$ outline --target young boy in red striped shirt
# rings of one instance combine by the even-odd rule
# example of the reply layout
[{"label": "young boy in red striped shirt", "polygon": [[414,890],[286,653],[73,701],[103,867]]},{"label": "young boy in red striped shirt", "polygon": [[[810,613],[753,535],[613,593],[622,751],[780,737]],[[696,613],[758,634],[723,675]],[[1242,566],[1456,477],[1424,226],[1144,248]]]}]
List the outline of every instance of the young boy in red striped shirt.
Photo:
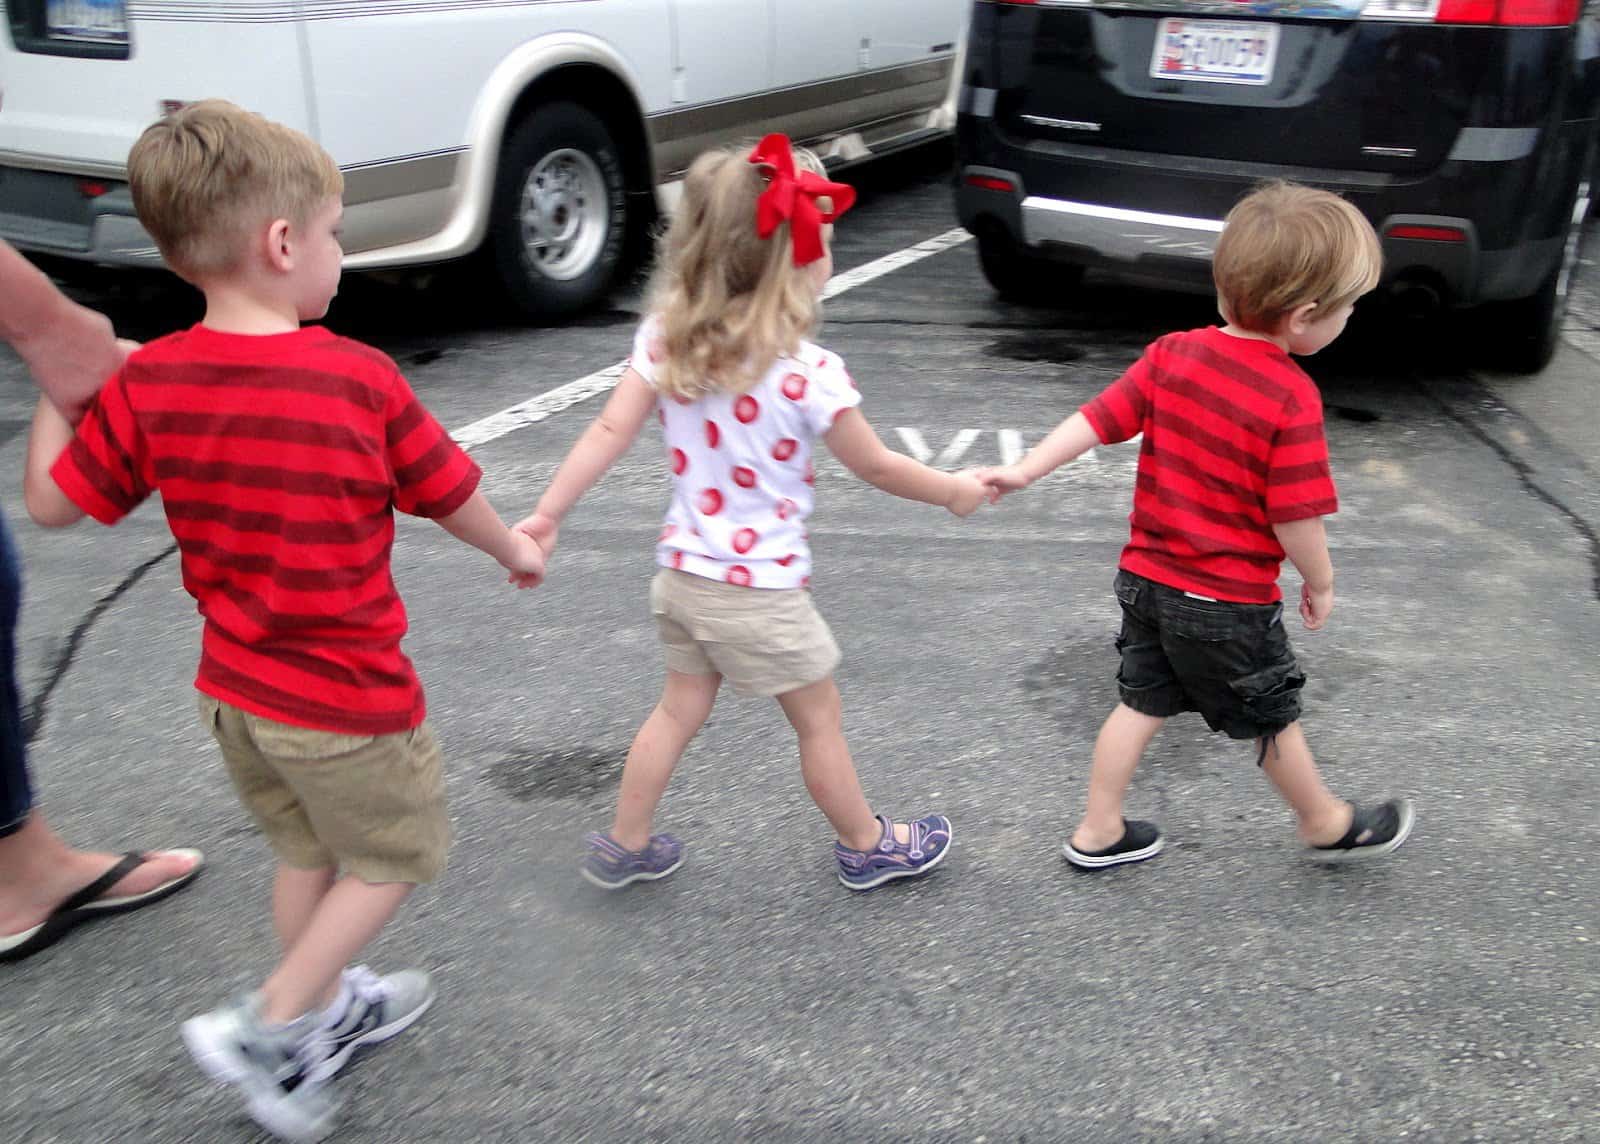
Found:
[{"label": "young boy in red striped shirt", "polygon": [[207,1074],[240,1086],[258,1123],[287,1140],[315,1140],[331,1130],[337,1105],[329,1082],[358,1047],[387,1039],[410,1025],[433,1000],[429,975],[413,970],[381,978],[349,962],[395,914],[413,888],[442,872],[449,838],[440,753],[426,721],[421,683],[399,644],[408,620],[389,571],[396,510],[427,517],[497,560],[526,587],[543,576],[543,551],[527,536],[508,530],[478,488],[481,472],[418,401],[392,361],[376,350],[300,322],[323,318],[339,283],[342,175],[328,154],[306,136],[217,100],[179,110],[146,130],[129,155],[129,181],[139,216],[173,269],[205,293],[202,323],[132,353],[75,428],[48,401],[40,403],[32,428],[25,484],[28,511],[42,526],[63,527],[88,515],[112,525],[157,491],[180,552],[183,581],[205,617],[197,688],[203,721],[218,741],[233,783],[278,856],[272,907],[283,959],[255,994],[184,1023],[184,1041]]},{"label": "young boy in red striped shirt", "polygon": [[1215,252],[1214,274],[1224,326],[1173,334],[1156,341],[1125,375],[1063,423],[1018,463],[980,473],[998,497],[1023,488],[1094,446],[1142,437],[1129,539],[1114,585],[1121,608],[1119,704],[1104,725],[1095,746],[1086,811],[1063,851],[1079,868],[1098,869],[1153,858],[1164,842],[1154,824],[1123,819],[1122,798],[1145,748],[1170,715],[1197,710],[1214,731],[1259,743],[1258,763],[1297,815],[1301,838],[1322,861],[1340,861],[1389,853],[1411,830],[1413,811],[1405,799],[1358,808],[1334,796],[1322,782],[1299,723],[1302,675],[1289,646],[1277,580],[1286,555],[1304,578],[1299,610],[1308,631],[1323,628],[1333,607],[1333,573],[1322,517],[1336,510],[1318,388],[1288,355],[1313,355],[1340,336],[1357,299],[1377,286],[1381,267],[1381,245],[1361,212],[1335,194],[1279,182],[1255,190],[1230,213]]}]

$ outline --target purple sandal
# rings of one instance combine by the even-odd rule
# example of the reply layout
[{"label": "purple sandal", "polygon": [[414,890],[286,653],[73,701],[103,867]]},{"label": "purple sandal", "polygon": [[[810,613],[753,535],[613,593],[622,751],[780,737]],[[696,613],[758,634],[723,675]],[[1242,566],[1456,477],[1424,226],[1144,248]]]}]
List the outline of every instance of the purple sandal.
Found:
[{"label": "purple sandal", "polygon": [[952,838],[952,825],[943,815],[930,815],[908,823],[909,837],[905,844],[895,840],[893,822],[886,816],[878,815],[883,832],[880,841],[873,850],[857,851],[837,842],[834,849],[840,882],[853,891],[869,890],[891,880],[925,875],[941,862],[948,853]]},{"label": "purple sandal", "polygon": [[589,852],[579,872],[587,881],[605,890],[618,890],[640,880],[657,880],[672,874],[683,862],[683,847],[675,838],[666,834],[653,835],[641,851],[629,851],[617,844],[609,835],[596,832],[586,836]]}]

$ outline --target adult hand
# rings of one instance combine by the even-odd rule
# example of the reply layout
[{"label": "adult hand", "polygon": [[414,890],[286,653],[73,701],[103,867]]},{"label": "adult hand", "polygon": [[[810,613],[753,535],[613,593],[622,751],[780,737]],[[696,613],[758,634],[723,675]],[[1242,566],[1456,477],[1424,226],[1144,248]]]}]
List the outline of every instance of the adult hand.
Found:
[{"label": "adult hand", "polygon": [[12,344],[40,389],[72,424],[77,424],[102,386],[138,344],[117,340],[110,321],[105,316],[62,298],[46,323],[22,333]]}]

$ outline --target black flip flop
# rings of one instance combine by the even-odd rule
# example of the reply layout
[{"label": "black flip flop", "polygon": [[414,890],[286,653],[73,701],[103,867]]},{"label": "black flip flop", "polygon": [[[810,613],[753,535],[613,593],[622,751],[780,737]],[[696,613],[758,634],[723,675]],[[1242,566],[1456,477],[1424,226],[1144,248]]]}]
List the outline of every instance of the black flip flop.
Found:
[{"label": "black flip flop", "polygon": [[101,916],[134,910],[161,900],[186,886],[197,877],[205,863],[200,851],[180,849],[161,852],[195,857],[196,863],[187,873],[171,879],[142,894],[103,899],[99,896],[150,859],[149,854],[128,852],[103,875],[71,896],[55,909],[42,924],[8,937],[0,937],[0,962],[20,960],[51,946],[78,923]]}]

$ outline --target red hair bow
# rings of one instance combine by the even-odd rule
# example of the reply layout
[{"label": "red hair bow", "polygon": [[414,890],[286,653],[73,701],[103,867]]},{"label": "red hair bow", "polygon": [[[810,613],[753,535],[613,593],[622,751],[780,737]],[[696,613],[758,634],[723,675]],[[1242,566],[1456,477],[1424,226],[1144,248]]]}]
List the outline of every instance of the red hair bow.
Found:
[{"label": "red hair bow", "polygon": [[[832,222],[850,208],[855,199],[855,189],[845,184],[832,182],[809,171],[797,171],[789,139],[784,134],[772,133],[763,138],[749,156],[749,162],[768,169],[770,182],[757,203],[757,232],[762,239],[769,238],[782,222],[790,222],[795,265],[804,266],[821,258],[824,253],[821,231],[822,224]],[[824,213],[815,200],[824,197],[831,200],[830,209]]]}]

